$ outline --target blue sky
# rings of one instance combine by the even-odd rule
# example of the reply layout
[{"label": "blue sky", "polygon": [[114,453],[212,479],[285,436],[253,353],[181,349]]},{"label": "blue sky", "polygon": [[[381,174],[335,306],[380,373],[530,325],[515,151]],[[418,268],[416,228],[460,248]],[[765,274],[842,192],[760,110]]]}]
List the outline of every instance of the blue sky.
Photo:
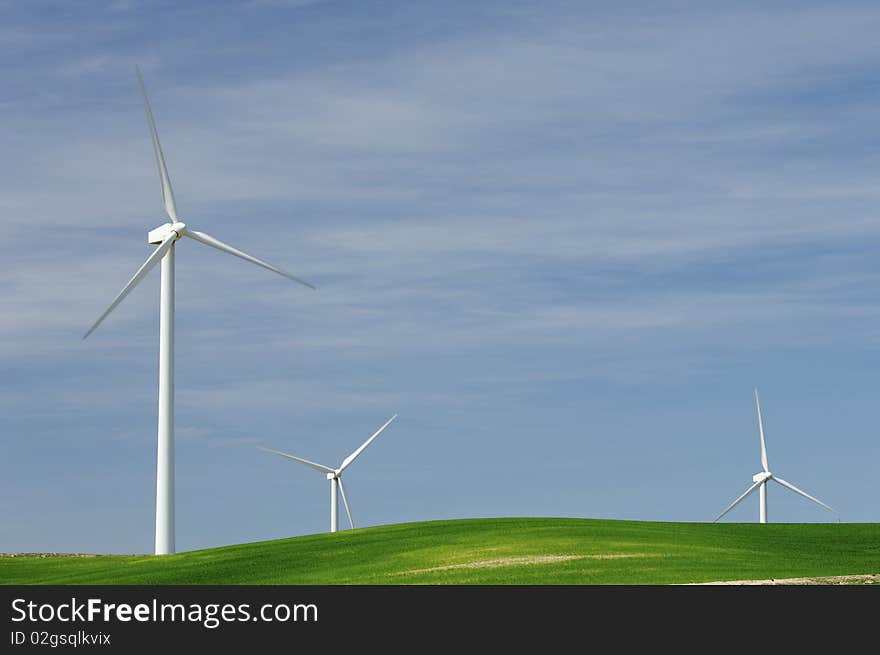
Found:
[{"label": "blue sky", "polygon": [[[316,283],[316,293],[190,240],[177,248],[177,548],[183,550],[326,531],[329,485],[317,472],[256,450],[259,444],[335,465],[395,412],[400,416],[346,472],[346,486],[358,525],[482,516],[562,516],[663,521],[710,521],[748,485],[761,463],[752,389],[760,387],[772,471],[836,508],[844,522],[880,522],[875,396],[878,385],[880,146],[880,10],[872,3],[705,3],[347,2],[34,2],[0,2],[2,274],[0,336],[0,551],[152,552],[154,526],[159,269],[155,269],[86,342],[80,337],[149,254],[145,233],[166,220],[133,66],[143,71],[183,221]],[[821,522],[837,517],[775,485],[769,490],[770,521]],[[722,520],[757,521],[757,497],[751,497]]]}]

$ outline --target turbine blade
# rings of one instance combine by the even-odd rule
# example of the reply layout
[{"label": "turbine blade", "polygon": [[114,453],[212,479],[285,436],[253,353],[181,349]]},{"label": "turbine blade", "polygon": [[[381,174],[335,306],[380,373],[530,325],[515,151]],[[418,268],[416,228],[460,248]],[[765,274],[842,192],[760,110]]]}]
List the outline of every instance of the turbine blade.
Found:
[{"label": "turbine blade", "polygon": [[759,481],[754,483],[740,496],[729,505],[713,522],[716,522],[732,509],[743,500],[759,486],[763,481]]},{"label": "turbine blade", "polygon": [[760,405],[757,388],[755,388],[755,394],[759,426],[760,439],[761,443],[761,459],[764,472],[769,472],[769,467],[766,449],[764,429]]},{"label": "turbine blade", "polygon": [[337,478],[339,489],[341,493],[342,500],[348,516],[351,528],[354,529],[354,525],[352,517],[350,510],[341,476]]},{"label": "turbine blade", "polygon": [[119,292],[110,305],[99,318],[95,321],[82,338],[86,339],[101,323],[110,313],[164,256],[174,243],[176,235],[172,234],[159,244],[153,252],[120,292]]},{"label": "turbine blade", "polygon": [[144,83],[139,69],[136,65],[136,72],[143,99],[152,139],[156,159],[159,172],[161,185],[165,208],[166,212],[171,219],[173,223],[179,222],[174,198],[170,180],[167,170],[152,112],[150,107]]},{"label": "turbine blade", "polygon": [[816,503],[834,513],[838,513],[833,508],[821,501],[780,478],[775,477],[771,478],[782,485]]},{"label": "turbine blade", "polygon": [[258,446],[260,450],[278,455],[301,463],[314,469],[324,473],[334,473],[333,469],[320,464],[315,463],[305,459],[292,455],[278,451]]},{"label": "turbine blade", "polygon": [[354,461],[359,454],[392,422],[396,419],[397,414],[395,414],[356,450],[347,457],[345,459],[339,467],[338,471],[341,472]]},{"label": "turbine blade", "polygon": [[263,260],[257,258],[220,241],[217,239],[205,233],[187,229],[183,234],[189,237],[204,244],[212,247],[258,265],[310,288],[315,290],[315,286]]}]

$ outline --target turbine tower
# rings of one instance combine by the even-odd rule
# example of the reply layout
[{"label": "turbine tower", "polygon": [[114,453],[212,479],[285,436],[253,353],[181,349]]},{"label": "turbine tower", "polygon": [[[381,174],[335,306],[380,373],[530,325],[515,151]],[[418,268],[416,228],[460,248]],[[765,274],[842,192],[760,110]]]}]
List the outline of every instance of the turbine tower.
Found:
[{"label": "turbine tower", "polygon": [[262,447],[257,447],[261,450],[278,455],[303,464],[325,474],[330,483],[330,532],[338,532],[338,514],[337,510],[338,500],[338,491],[341,495],[351,528],[355,528],[342,479],[342,473],[360,454],[395,418],[399,415],[395,414],[358,448],[345,458],[336,469],[286,453]]},{"label": "turbine tower", "polygon": [[148,243],[158,246],[84,335],[86,339],[161,259],[158,413],[157,483],[156,494],[155,555],[175,553],[174,454],[174,322],[175,300],[175,244],[183,236],[258,265],[313,289],[312,285],[271,264],[224,243],[208,234],[191,229],[179,219],[171,184],[140,70],[136,66],[136,72],[143,99],[159,173],[165,210],[170,221],[148,232]]},{"label": "turbine tower", "polygon": [[721,518],[755,490],[759,488],[759,523],[767,523],[767,483],[771,480],[783,486],[832,512],[837,513],[834,509],[821,501],[771,473],[769,468],[766,447],[764,429],[758,392],[756,387],[755,393],[761,448],[761,461],[763,470],[752,477],[753,483],[746,491],[729,505],[713,522],[717,522]]}]

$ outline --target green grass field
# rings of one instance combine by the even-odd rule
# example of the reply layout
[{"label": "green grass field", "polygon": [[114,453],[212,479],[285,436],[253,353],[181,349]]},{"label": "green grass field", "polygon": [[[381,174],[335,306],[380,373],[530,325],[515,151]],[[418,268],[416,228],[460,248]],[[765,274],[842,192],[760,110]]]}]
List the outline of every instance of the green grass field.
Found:
[{"label": "green grass field", "polygon": [[717,524],[545,518],[508,518],[440,521],[391,525],[224,547],[165,556],[30,556],[0,557],[0,584],[103,584],[122,585],[237,584],[331,585],[494,584],[615,585],[671,584],[729,580],[808,577],[880,573],[880,524]]}]

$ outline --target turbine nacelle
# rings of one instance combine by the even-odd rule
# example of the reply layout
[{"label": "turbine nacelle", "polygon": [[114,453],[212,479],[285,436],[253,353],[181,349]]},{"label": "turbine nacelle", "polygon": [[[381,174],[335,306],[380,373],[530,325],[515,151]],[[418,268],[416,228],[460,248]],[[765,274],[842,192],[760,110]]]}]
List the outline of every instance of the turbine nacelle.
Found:
[{"label": "turbine nacelle", "polygon": [[148,232],[148,244],[160,244],[166,240],[172,233],[176,234],[175,240],[183,236],[186,230],[186,225],[181,222],[166,223]]},{"label": "turbine nacelle", "polygon": [[752,478],[753,482],[757,483],[759,482],[763,482],[767,480],[772,479],[773,475],[769,472],[762,471],[762,472],[755,474]]},{"label": "turbine nacelle", "polygon": [[335,472],[330,472],[326,474],[326,479],[329,480],[339,479],[340,475],[340,471],[333,471]]}]

